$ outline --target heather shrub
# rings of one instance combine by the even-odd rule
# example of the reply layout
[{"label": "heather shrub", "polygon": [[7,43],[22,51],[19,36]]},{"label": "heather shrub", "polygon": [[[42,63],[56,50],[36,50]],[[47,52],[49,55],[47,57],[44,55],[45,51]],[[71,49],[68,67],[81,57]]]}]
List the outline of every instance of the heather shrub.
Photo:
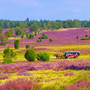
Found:
[{"label": "heather shrub", "polygon": [[51,38],[49,38],[49,41],[52,42],[54,40]]},{"label": "heather shrub", "polygon": [[36,58],[38,59],[36,60],[45,61],[49,61],[50,60],[50,56],[45,52],[41,52],[39,53],[38,53]]},{"label": "heather shrub", "polygon": [[29,61],[35,61],[36,55],[35,51],[32,47],[32,49],[28,49],[25,53],[25,58]]},{"label": "heather shrub", "polygon": [[85,37],[88,37],[88,35],[85,35]]},{"label": "heather shrub", "polygon": [[7,76],[0,76],[0,80],[6,79],[10,78]]},{"label": "heather shrub", "polygon": [[30,71],[37,70],[38,70],[38,68],[34,66],[30,66],[27,70],[32,70]]},{"label": "heather shrub", "polygon": [[19,40],[15,40],[14,43],[15,50],[16,49],[20,48],[19,47]]},{"label": "heather shrub", "polygon": [[29,76],[33,75],[31,74],[33,73],[23,72],[24,71],[20,72],[16,75],[20,75]]},{"label": "heather shrub", "polygon": [[[26,78],[21,78],[23,79],[19,78],[17,80],[9,81],[4,84],[0,86],[0,90],[34,90],[32,89],[37,90],[39,90],[41,88],[41,84],[40,86],[36,80],[32,81],[33,80],[29,80]],[[34,83],[33,84],[33,82],[34,82]]]},{"label": "heather shrub", "polygon": [[30,45],[27,44],[26,47],[26,49],[30,48]]},{"label": "heather shrub", "polygon": [[89,38],[81,38],[81,40],[89,40]]}]

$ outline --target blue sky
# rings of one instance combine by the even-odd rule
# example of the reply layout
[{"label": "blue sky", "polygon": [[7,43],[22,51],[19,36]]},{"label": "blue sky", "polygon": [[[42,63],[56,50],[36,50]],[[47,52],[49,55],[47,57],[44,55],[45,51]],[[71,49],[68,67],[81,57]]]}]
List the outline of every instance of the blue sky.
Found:
[{"label": "blue sky", "polygon": [[70,19],[75,20],[73,19],[86,20],[90,20],[90,0],[0,0],[0,19],[19,20],[17,21],[21,20],[23,20],[21,21],[26,20],[26,18],[29,18],[29,20],[38,20],[38,21],[42,19],[42,20],[46,19],[47,20],[66,20]]}]

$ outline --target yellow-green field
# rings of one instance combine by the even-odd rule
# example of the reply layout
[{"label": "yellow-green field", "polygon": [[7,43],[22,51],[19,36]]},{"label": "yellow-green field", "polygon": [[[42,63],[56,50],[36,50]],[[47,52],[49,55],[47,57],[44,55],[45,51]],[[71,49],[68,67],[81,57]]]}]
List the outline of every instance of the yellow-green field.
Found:
[{"label": "yellow-green field", "polygon": [[45,48],[57,50],[70,49],[90,49],[90,45],[85,45],[81,44],[83,45],[65,45],[53,46],[45,46],[35,47],[38,48]]},{"label": "yellow-green field", "polygon": [[[37,80],[39,85],[41,85],[41,88],[37,89],[30,89],[33,90],[68,90],[64,88],[61,87],[66,87],[72,84],[73,84],[79,80],[82,79],[85,81],[86,81],[88,77],[90,80],[90,71],[88,70],[68,70],[54,71],[53,69],[49,69],[47,70],[37,70],[37,71],[35,70],[27,71],[27,73],[32,73],[32,75],[18,75],[19,72],[10,73],[6,73],[6,74],[1,73],[1,75],[5,75],[9,77],[8,79],[4,79],[0,80],[0,85],[2,85],[11,80],[14,81],[12,80],[17,80],[19,78],[27,78],[29,80]],[[56,58],[54,55],[54,54],[59,53],[64,55],[64,52],[60,52],[60,50],[62,50],[66,49],[71,51],[73,48],[73,50],[75,49],[79,50],[80,49],[90,49],[90,45],[63,45],[65,46],[60,45],[58,46],[46,46],[34,47],[35,49],[44,48],[48,49],[52,49],[52,51],[48,50],[49,51],[44,50],[46,51],[40,50],[42,51],[38,51],[35,53],[42,52],[47,52],[50,56],[50,61],[51,61],[50,63],[54,61],[57,61],[55,62],[60,61],[58,62],[63,61],[75,61],[75,63],[77,63],[81,61],[81,60],[85,62],[86,61],[87,63],[87,60],[90,60],[90,55],[89,53],[85,54],[86,53],[81,53],[81,54],[78,58],[74,58],[66,59],[65,58],[57,59]],[[21,51],[26,49],[25,48],[21,48],[17,50],[14,49],[12,48],[15,52],[16,51],[17,55],[17,59],[16,60],[12,60],[16,63],[15,61],[22,61],[20,62],[24,61],[27,62],[27,61],[24,56],[25,52],[23,52]],[[0,53],[0,62],[3,62],[3,53]],[[46,62],[44,63],[48,63],[50,62]],[[22,65],[25,63],[21,63]],[[20,52],[22,53],[19,53]]]}]

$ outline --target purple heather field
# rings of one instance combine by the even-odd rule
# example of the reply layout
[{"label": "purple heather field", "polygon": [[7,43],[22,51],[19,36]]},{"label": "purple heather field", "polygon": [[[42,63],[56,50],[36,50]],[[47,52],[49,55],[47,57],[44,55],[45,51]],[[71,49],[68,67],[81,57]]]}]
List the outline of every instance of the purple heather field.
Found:
[{"label": "purple heather field", "polygon": [[[7,80],[4,84],[0,85],[0,90],[86,90],[90,90],[90,59],[87,59],[87,57],[84,61],[82,58],[68,59],[57,59],[57,61],[54,57],[54,60],[51,60],[47,62],[42,61],[38,61],[38,60],[34,62],[24,61],[16,61],[13,63],[5,64],[3,65],[1,61],[0,64],[0,80]],[[88,35],[88,39],[90,35],[90,27],[83,27],[81,28],[76,28],[65,30],[61,29],[57,30],[50,30],[43,33],[47,36],[48,36],[48,39],[42,39],[42,42],[37,42],[38,38],[42,36],[42,33],[36,35],[34,39],[29,39],[26,37],[22,39],[19,39],[19,46],[20,48],[24,48],[25,49],[21,51],[25,52],[26,51],[25,47],[28,43],[30,46],[30,47],[45,46],[50,46],[67,45],[75,45],[86,44],[90,44],[90,40],[82,40],[80,39],[86,36],[84,35]],[[54,78],[51,76],[54,76],[54,74],[59,76],[57,77],[62,81],[65,79],[63,78],[62,80],[61,78],[64,73],[64,77],[68,78],[68,81],[71,80],[69,84],[67,85],[62,84],[62,86],[59,86],[59,89],[53,89],[49,86],[48,88],[47,84],[48,82],[48,84],[53,81],[54,84]],[[55,50],[59,52],[64,52],[68,50],[73,50],[82,52],[80,53],[88,54],[88,49],[64,49],[60,50]],[[10,39],[7,41],[11,41],[13,43],[7,44],[5,45],[7,46],[0,46],[0,51],[3,51],[3,49],[9,46],[10,48],[14,48],[14,40],[16,39]],[[44,48],[34,48],[36,52],[39,51],[52,51],[52,49]],[[25,76],[25,78],[18,78],[18,80],[9,80],[15,73],[17,77],[20,76]],[[41,71],[40,74],[45,70],[46,71],[44,77],[41,77],[38,79],[38,71]],[[45,76],[47,75],[48,76],[49,73],[50,75],[48,79],[48,80],[46,78],[46,81],[42,79],[47,77]],[[3,35],[7,30],[9,29],[4,29],[3,31]],[[49,38],[51,38],[54,40],[51,42],[49,42]],[[29,28],[28,27],[26,32],[30,33],[29,30]],[[55,83],[56,87],[57,87],[59,83],[58,82]],[[46,85],[47,86],[43,88],[45,89],[42,89],[42,86],[44,86]],[[80,71],[78,75],[75,74],[79,71]],[[15,37],[16,36],[14,32],[13,37]],[[36,78],[32,78],[32,77],[36,75]],[[77,35],[80,38],[76,39]],[[53,72],[49,72],[50,69]],[[51,79],[51,81],[49,81],[49,79],[50,77]],[[30,76],[28,80],[27,77],[29,76]],[[84,75],[88,74],[87,75],[87,76]],[[44,85],[42,84],[43,82],[44,84]],[[53,51],[55,51],[54,49]],[[65,74],[64,72],[65,70]],[[85,70],[85,74],[84,72]],[[36,71],[37,73],[35,73]],[[62,76],[61,74],[62,72]],[[55,79],[56,81],[56,77]],[[85,81],[84,79],[85,77]],[[58,81],[59,79],[57,80]]]},{"label": "purple heather field", "polygon": [[[78,44],[90,44],[90,40],[82,40],[80,39],[86,36],[84,35],[90,35],[90,28],[88,27],[84,27],[82,28],[78,28],[74,30],[75,29],[66,30],[62,31],[56,30],[45,32],[44,33],[47,37],[48,35],[48,39],[43,39],[42,42],[37,42],[38,38],[43,35],[41,34],[43,33],[41,33],[37,35],[36,35],[34,39],[28,39],[27,37],[23,39],[19,39],[21,49],[22,48],[26,46],[26,44],[30,44],[30,46],[39,46],[43,45],[41,46],[55,45],[63,45]],[[10,40],[8,40],[12,42],[12,44],[7,44],[11,47],[14,47],[13,43],[14,41],[14,39]],[[53,40],[53,42],[49,42],[49,38],[52,38]],[[8,29],[4,29],[3,33],[6,33],[4,32]],[[76,39],[77,35],[79,37],[80,38]],[[28,32],[29,32],[29,30],[25,31]],[[15,36],[15,35],[16,34],[12,35]]]}]

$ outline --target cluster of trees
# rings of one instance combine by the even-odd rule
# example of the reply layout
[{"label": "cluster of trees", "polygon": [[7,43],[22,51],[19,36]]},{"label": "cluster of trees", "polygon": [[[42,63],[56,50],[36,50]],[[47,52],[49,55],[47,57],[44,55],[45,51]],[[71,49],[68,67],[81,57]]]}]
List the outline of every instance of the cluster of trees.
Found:
[{"label": "cluster of trees", "polygon": [[[26,49],[27,49],[24,55],[24,56],[27,60],[28,61],[36,61],[36,59],[37,57],[37,60],[42,61],[49,61],[50,60],[50,56],[45,52],[40,52],[36,54],[35,50],[32,48],[30,50],[30,46],[28,45],[26,45]],[[11,49],[8,47],[9,48],[5,48],[3,52],[4,56],[3,54],[3,60],[2,64],[4,64],[15,63],[11,60],[16,59],[17,54],[15,53],[17,52],[15,52]]]},{"label": "cluster of trees", "polygon": [[[82,36],[81,40],[90,40],[90,36],[86,34],[84,38],[84,36]],[[80,37],[78,36],[75,38],[78,39]]]},{"label": "cluster of trees", "polygon": [[29,20],[29,18],[28,18],[24,21],[17,21],[5,20],[1,19],[0,22],[1,29],[2,28],[15,28],[17,26],[21,27],[19,28],[24,28],[31,27],[33,30],[33,27],[35,27],[34,30],[35,30],[40,27],[42,27],[44,29],[55,29],[62,28],[66,28],[71,27],[69,28],[74,27],[90,27],[90,21],[85,20],[83,21],[79,21],[78,19],[72,20],[63,20],[65,21],[59,20],[52,21],[48,20],[43,20],[41,19],[40,21],[34,20]]}]

